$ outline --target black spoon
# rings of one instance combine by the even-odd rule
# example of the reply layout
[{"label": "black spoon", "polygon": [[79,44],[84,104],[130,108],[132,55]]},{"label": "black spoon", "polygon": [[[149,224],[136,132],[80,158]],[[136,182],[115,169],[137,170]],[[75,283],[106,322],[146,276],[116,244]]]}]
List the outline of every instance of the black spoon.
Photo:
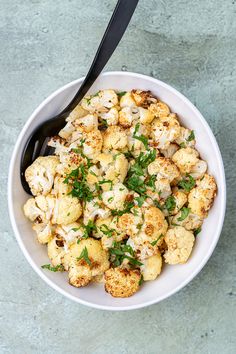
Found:
[{"label": "black spoon", "polygon": [[111,18],[90,68],[87,75],[75,96],[65,109],[61,113],[42,123],[33,132],[29,138],[25,146],[22,154],[20,170],[22,186],[27,193],[32,194],[25,179],[25,169],[39,156],[45,156],[53,153],[52,148],[48,147],[47,143],[51,137],[57,135],[64,126],[65,124],[65,119],[70,113],[79,103],[97,78],[113,53],[120,41],[129,23],[139,0],[118,0],[118,1]]}]

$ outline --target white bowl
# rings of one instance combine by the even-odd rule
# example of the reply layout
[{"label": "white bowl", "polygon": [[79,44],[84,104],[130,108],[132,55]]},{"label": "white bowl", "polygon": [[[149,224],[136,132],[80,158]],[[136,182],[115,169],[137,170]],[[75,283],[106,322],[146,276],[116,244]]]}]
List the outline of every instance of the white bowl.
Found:
[{"label": "white bowl", "polygon": [[210,257],[217,243],[223,224],[226,202],[226,190],[224,170],[222,159],[217,143],[213,134],[207,123],[195,106],[185,97],[172,87],[156,79],[136,73],[120,72],[108,72],[101,75],[93,86],[90,92],[95,92],[100,89],[111,88],[122,91],[134,89],[151,90],[153,94],[168,104],[173,112],[177,113],[183,125],[194,130],[197,142],[196,146],[200,153],[202,158],[208,162],[209,172],[215,177],[218,187],[217,196],[208,217],[204,222],[202,231],[197,238],[192,255],[185,265],[165,266],[160,276],[154,281],[146,282],[136,294],[129,298],[114,298],[105,292],[102,284],[94,284],[87,287],[78,289],[69,285],[67,279],[67,273],[55,273],[42,269],[41,265],[49,262],[47,255],[47,248],[37,242],[36,237],[32,229],[31,224],[23,215],[22,206],[29,196],[23,190],[20,179],[20,162],[22,151],[28,138],[34,129],[42,122],[60,112],[71,99],[82,82],[83,78],[70,83],[50,95],[33,113],[25,125],[19,136],[14,149],[9,170],[8,200],[10,219],[19,245],[29,263],[42,279],[53,288],[70,299],[82,304],[101,309],[112,310],[129,310],[144,307],[158,302],[175,293],[186,285],[199,273]]}]

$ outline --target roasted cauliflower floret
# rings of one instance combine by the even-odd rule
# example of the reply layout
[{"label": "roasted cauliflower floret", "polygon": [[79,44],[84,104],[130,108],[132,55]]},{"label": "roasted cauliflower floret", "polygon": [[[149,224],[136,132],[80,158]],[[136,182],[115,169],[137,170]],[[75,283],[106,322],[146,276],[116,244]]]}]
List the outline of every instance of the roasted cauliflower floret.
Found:
[{"label": "roasted cauliflower floret", "polygon": [[69,247],[69,251],[64,255],[63,262],[65,269],[68,269],[69,280],[70,284],[76,287],[86,286],[94,277],[101,275],[109,268],[109,263],[108,254],[102,247],[100,241],[92,238],[88,238],[80,241],[79,244],[75,243]]},{"label": "roasted cauliflower floret", "polygon": [[112,107],[109,111],[104,113],[100,114],[101,119],[104,119],[110,127],[111,124],[112,125],[116,125],[118,122],[119,116],[118,109],[116,107]]},{"label": "roasted cauliflower floret", "polygon": [[104,149],[113,150],[123,150],[127,145],[127,137],[126,133],[121,127],[117,126],[109,126],[103,135],[103,141]]},{"label": "roasted cauliflower floret", "polygon": [[106,191],[102,193],[102,199],[104,203],[109,209],[113,209],[122,210],[124,207],[124,203],[129,193],[128,189],[121,183],[118,183],[113,186],[112,190]]},{"label": "roasted cauliflower floret", "polygon": [[177,144],[185,148],[186,147],[190,147],[194,148],[195,143],[195,139],[194,132],[186,128],[182,127],[180,129],[180,134],[175,141],[176,141]]},{"label": "roasted cauliflower floret", "polygon": [[33,222],[42,223],[47,223],[51,218],[55,204],[55,199],[50,195],[46,196],[38,196],[34,198],[29,198],[26,202],[23,208],[25,216],[31,221]]},{"label": "roasted cauliflower floret", "polygon": [[25,178],[28,184],[33,195],[36,196],[40,194],[47,195],[51,190],[53,185],[54,179],[56,172],[56,168],[59,163],[59,159],[55,156],[40,156],[26,169],[25,174]]},{"label": "roasted cauliflower floret", "polygon": [[139,110],[140,122],[143,124],[148,124],[152,122],[154,118],[154,116],[150,110],[140,107],[139,106]]},{"label": "roasted cauliflower floret", "polygon": [[134,214],[132,213],[126,213],[119,217],[118,220],[118,225],[119,227],[126,235],[134,237],[134,236],[138,234],[142,225],[143,221],[141,212],[138,212],[138,207],[135,208],[136,212]]},{"label": "roasted cauliflower floret", "polygon": [[203,219],[198,216],[199,215],[194,214],[190,211],[186,218],[184,220],[180,220],[181,218],[181,211],[175,215],[171,221],[171,223],[174,225],[182,226],[187,230],[195,230],[200,228],[203,222]]},{"label": "roasted cauliflower floret", "polygon": [[181,226],[177,226],[172,229],[168,230],[165,236],[165,241],[167,246],[167,250],[164,255],[165,262],[169,264],[177,264],[186,263],[192,251],[195,239],[193,233],[185,229],[185,228]]},{"label": "roasted cauliflower floret", "polygon": [[52,195],[58,197],[56,198],[62,197],[68,195],[71,190],[69,184],[64,183],[65,179],[66,178],[59,176],[61,175],[56,175],[54,179],[54,185],[52,191]]},{"label": "roasted cauliflower floret", "polygon": [[175,153],[178,149],[179,151],[179,147],[178,145],[174,143],[170,143],[170,145],[165,149],[160,149],[161,154],[165,155],[163,156],[167,158],[172,158],[172,157]]},{"label": "roasted cauliflower floret", "polygon": [[64,240],[59,237],[55,237],[49,241],[47,246],[48,256],[51,261],[51,262],[54,267],[62,264],[63,258],[65,254],[64,244],[65,244]]},{"label": "roasted cauliflower floret", "polygon": [[191,170],[191,176],[195,179],[201,179],[203,177],[207,170],[207,165],[206,161],[202,160],[199,160],[193,167]]},{"label": "roasted cauliflower floret", "polygon": [[[74,108],[74,109],[69,115],[66,119],[67,122],[72,122],[87,115],[88,113],[87,109],[86,111],[80,104],[78,105]],[[59,134],[60,136],[60,133]]]},{"label": "roasted cauliflower floret", "polygon": [[139,288],[139,284],[141,277],[139,270],[124,269],[118,268],[111,268],[105,272],[105,290],[114,297],[129,297],[133,295]]},{"label": "roasted cauliflower floret", "polygon": [[[128,162],[124,154],[120,153],[114,154],[114,155],[106,153],[101,153],[97,158],[100,164],[100,166],[101,174],[105,181],[110,181],[114,184],[115,184],[119,182],[123,182],[127,174],[128,168]],[[102,183],[101,186],[104,191],[110,190],[111,188],[111,183]]]},{"label": "roasted cauliflower floret", "polygon": [[171,142],[173,142],[179,136],[180,132],[180,125],[176,117],[176,115],[172,114],[171,114],[167,117],[155,118],[151,124],[152,128],[152,137],[153,139],[156,143],[156,147],[160,149],[167,149]]},{"label": "roasted cauliflower floret", "polygon": [[110,108],[117,105],[118,101],[118,99],[117,95],[114,90],[106,89],[108,90],[102,90],[98,92],[98,93],[94,95],[88,96],[82,99],[81,106],[86,110],[92,113],[96,112],[101,113],[101,112],[105,112]]},{"label": "roasted cauliflower floret", "polygon": [[93,114],[89,114],[85,116],[78,119],[73,123],[77,131],[81,131],[83,133],[87,133],[98,129],[98,119],[97,115]]},{"label": "roasted cauliflower floret", "polygon": [[149,109],[152,114],[157,118],[161,118],[166,117],[170,114],[170,110],[168,106],[168,105],[161,101],[158,101],[158,102],[150,104]]},{"label": "roasted cauliflower floret", "polygon": [[96,160],[96,157],[100,154],[102,147],[103,141],[101,132],[98,130],[93,130],[89,132],[85,134],[84,134],[83,153],[89,158],[93,160]]},{"label": "roasted cauliflower floret", "polygon": [[125,107],[129,107],[136,106],[135,100],[134,99],[131,93],[132,92],[126,92],[120,99],[120,106],[121,108]]},{"label": "roasted cauliflower floret", "polygon": [[170,183],[181,176],[178,169],[174,163],[169,159],[162,157],[158,157],[153,162],[149,164],[148,169],[148,173],[151,175],[157,175],[157,178],[167,178]]},{"label": "roasted cauliflower floret", "polygon": [[94,236],[97,237],[101,238],[101,244],[104,249],[107,250],[112,247],[113,243],[115,242],[119,242],[126,238],[127,238],[127,236],[124,231],[124,230],[120,229],[118,224],[117,217],[110,217],[106,219],[97,219],[95,224],[96,226],[96,232],[94,232]]},{"label": "roasted cauliflower floret", "polygon": [[86,224],[90,221],[94,221],[97,217],[104,219],[108,218],[110,215],[110,208],[109,210],[97,196],[90,201],[85,203],[83,210],[83,218],[84,224]]},{"label": "roasted cauliflower floret", "polygon": [[167,222],[166,222],[164,214],[157,208],[153,206],[149,206],[151,207],[143,208],[143,216],[144,220],[139,233],[135,236],[131,235],[132,241],[129,241],[129,243],[136,252],[138,259],[142,260],[156,254],[158,250],[158,247],[162,244],[164,236],[167,230],[168,226]]},{"label": "roasted cauliflower floret", "polygon": [[119,124],[124,128],[128,128],[132,126],[133,122],[137,121],[140,116],[140,110],[137,108],[139,107],[131,106],[126,106],[128,107],[123,107],[119,112]]},{"label": "roasted cauliflower floret", "polygon": [[170,211],[170,214],[173,215],[177,214],[187,202],[187,195],[182,191],[177,189],[173,192],[173,196],[175,201],[175,205],[174,209]]},{"label": "roasted cauliflower floret", "polygon": [[73,223],[65,225],[58,225],[55,230],[55,235],[59,236],[60,238],[65,240],[65,241],[68,245],[76,241],[77,240],[82,238],[84,234],[84,230],[81,224],[77,222],[73,222]]},{"label": "roasted cauliflower floret", "polygon": [[173,162],[176,164],[182,174],[190,173],[194,166],[198,163],[199,159],[199,154],[195,149],[191,148],[181,148],[183,149],[179,149],[172,157]]},{"label": "roasted cauliflower floret", "polygon": [[191,190],[188,196],[189,207],[191,210],[191,212],[197,215],[201,218],[206,218],[208,214],[208,212],[212,205],[215,197],[217,188],[215,182],[214,177],[207,174],[205,174],[203,178],[203,179],[197,181],[196,187]]},{"label": "roasted cauliflower floret", "polygon": [[57,224],[62,224],[66,225],[74,222],[79,219],[82,213],[82,208],[78,198],[75,198],[69,195],[56,199],[55,203],[55,207],[53,212],[52,223]]},{"label": "roasted cauliflower floret", "polygon": [[53,227],[50,222],[48,223],[34,223],[32,227],[32,229],[36,232],[39,243],[43,244],[47,244],[51,239],[53,235]]},{"label": "roasted cauliflower floret", "polygon": [[166,178],[161,177],[157,179],[155,183],[155,187],[159,197],[162,199],[166,199],[169,195],[170,196],[172,191],[171,190],[170,181]]},{"label": "roasted cauliflower floret", "polygon": [[158,250],[157,254],[154,255],[143,260],[143,264],[141,267],[141,273],[143,276],[143,280],[146,281],[155,280],[160,273],[161,273],[162,265],[162,257],[160,252]]}]

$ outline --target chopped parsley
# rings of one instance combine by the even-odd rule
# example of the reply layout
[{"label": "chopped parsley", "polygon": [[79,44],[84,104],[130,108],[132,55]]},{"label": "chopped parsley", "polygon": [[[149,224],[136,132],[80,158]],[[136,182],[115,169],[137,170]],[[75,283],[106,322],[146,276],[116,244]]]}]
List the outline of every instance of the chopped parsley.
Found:
[{"label": "chopped parsley", "polygon": [[87,166],[80,164],[80,166],[76,169],[72,170],[66,177],[64,181],[64,183],[69,185],[73,188],[72,189],[69,193],[69,195],[71,195],[74,197],[76,197],[85,201],[90,201],[93,199],[93,195],[86,181],[87,177]]},{"label": "chopped parsley", "polygon": [[164,236],[162,233],[156,240],[150,243],[152,246],[155,246],[160,239],[164,237]]},{"label": "chopped parsley", "polygon": [[132,208],[133,208],[135,204],[133,203],[135,202],[127,202],[127,200],[124,204],[124,209],[122,210],[117,210],[115,209],[111,210],[111,214],[114,216],[121,216],[126,213],[130,213]]},{"label": "chopped parsley", "polygon": [[138,123],[137,125],[136,123],[135,129],[133,134],[133,138],[134,138],[142,142],[146,149],[148,150],[148,138],[143,135],[144,134],[138,135],[137,134],[140,127],[140,123]]},{"label": "chopped parsley", "polygon": [[84,248],[81,253],[79,257],[77,257],[77,261],[82,260],[80,259],[84,259],[87,264],[90,265],[91,265],[91,262],[88,256],[88,252],[87,247],[84,247]]},{"label": "chopped parsley", "polygon": [[116,232],[116,230],[114,229],[109,229],[107,225],[106,224],[102,224],[100,227],[100,231],[109,238],[113,236],[114,232]]},{"label": "chopped parsley", "polygon": [[190,208],[184,207],[181,209],[181,216],[176,220],[181,221],[182,221],[187,218],[188,214],[189,216]]},{"label": "chopped parsley", "polygon": [[141,277],[139,281],[139,286],[141,286],[143,284],[144,280],[143,275],[141,273]]},{"label": "chopped parsley", "polygon": [[84,232],[83,237],[83,238],[87,239],[88,237],[92,236],[93,231],[97,232],[95,231],[97,231],[97,227],[96,226],[93,222],[94,221],[90,220],[89,221],[87,225],[83,225]]},{"label": "chopped parsley", "polygon": [[136,255],[135,254],[134,251],[131,246],[126,244],[127,243],[120,242],[113,242],[113,247],[109,249],[110,257],[111,259],[111,263],[116,267],[121,265],[124,259],[128,259],[129,263],[135,267],[140,266],[143,264],[133,257]]},{"label": "chopped parsley", "polygon": [[154,199],[153,201],[154,205],[162,211],[163,209],[163,207],[162,207],[157,199]]},{"label": "chopped parsley", "polygon": [[192,130],[188,138],[187,139],[188,143],[189,142],[195,139],[195,135],[193,130]]},{"label": "chopped parsley", "polygon": [[113,181],[109,180],[105,180],[105,179],[101,181],[99,181],[99,185],[106,184],[110,184],[110,191],[112,189],[113,185]]},{"label": "chopped parsley", "polygon": [[165,202],[165,206],[169,213],[170,212],[174,210],[176,206],[176,202],[174,196],[173,197],[172,195],[168,197]]},{"label": "chopped parsley", "polygon": [[60,264],[54,267],[49,264],[44,264],[46,265],[42,265],[41,268],[51,270],[49,271],[55,272],[59,271],[61,272],[65,270],[63,266],[63,265]]},{"label": "chopped parsley", "polygon": [[117,95],[119,98],[123,96],[128,92],[124,91],[120,91],[122,92],[118,92]]},{"label": "chopped parsley", "polygon": [[201,227],[200,227],[194,230],[194,236],[196,237],[201,231]]},{"label": "chopped parsley", "polygon": [[141,197],[137,197],[136,196],[135,201],[137,201],[139,207],[143,207],[142,206],[146,198],[146,196],[139,196]]},{"label": "chopped parsley", "polygon": [[187,145],[183,142],[178,145],[182,148],[185,148],[186,146]]},{"label": "chopped parsley", "polygon": [[154,175],[150,176],[149,176],[146,182],[146,185],[150,187],[151,187],[152,191],[154,192],[156,189],[155,184],[156,180],[156,176]]},{"label": "chopped parsley", "polygon": [[194,179],[190,174],[186,174],[186,177],[181,180],[178,184],[179,187],[187,191],[187,192],[191,192],[190,191],[195,185],[196,184]]}]

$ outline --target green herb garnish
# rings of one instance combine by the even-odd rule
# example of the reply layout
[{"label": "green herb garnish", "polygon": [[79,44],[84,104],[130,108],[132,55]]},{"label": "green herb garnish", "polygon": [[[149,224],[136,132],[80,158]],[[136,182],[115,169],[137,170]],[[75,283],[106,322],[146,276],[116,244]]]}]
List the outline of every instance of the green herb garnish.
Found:
[{"label": "green herb garnish", "polygon": [[113,243],[113,247],[109,249],[109,252],[111,256],[111,260],[112,264],[116,267],[121,265],[124,259],[128,259],[129,263],[134,266],[140,266],[143,264],[133,257],[135,256],[135,254],[131,246],[126,244],[127,243],[120,242],[115,242]]},{"label": "green herb garnish", "polygon": [[114,232],[116,232],[116,230],[114,229],[109,229],[107,225],[106,224],[102,224],[100,228],[100,231],[109,238],[113,236]]},{"label": "green herb garnish", "polygon": [[194,236],[196,237],[201,231],[201,227],[200,227],[194,230]]},{"label": "green herb garnish", "polygon": [[189,216],[190,208],[184,207],[181,209],[181,216],[176,220],[181,221],[182,221],[187,218],[188,214]]},{"label": "green herb garnish", "polygon": [[138,123],[137,125],[136,123],[135,129],[133,134],[133,138],[135,138],[137,140],[141,141],[147,150],[148,150],[148,138],[143,135],[144,134],[138,135],[137,134],[140,127],[140,123]]},{"label": "green herb garnish", "polygon": [[139,196],[141,197],[137,197],[136,196],[135,201],[137,201],[139,207],[143,207],[142,206],[146,198],[146,196]]},{"label": "green herb garnish", "polygon": [[125,96],[124,95],[128,92],[124,91],[120,91],[122,92],[118,92],[117,95],[119,97]]},{"label": "green herb garnish", "polygon": [[190,191],[195,185],[195,181],[193,177],[189,174],[186,174],[186,177],[179,182],[178,185],[181,188],[187,191],[187,192],[191,192]]},{"label": "green herb garnish", "polygon": [[141,273],[141,277],[139,281],[139,286],[141,286],[143,284],[144,280],[143,275]]},{"label": "green herb garnish", "polygon": [[170,212],[174,210],[176,206],[176,202],[174,196],[173,197],[172,195],[168,197],[165,202],[165,206],[169,213]]},{"label": "green herb garnish", "polygon": [[155,246],[159,240],[163,237],[165,236],[162,234],[156,239],[156,240],[150,243],[152,246]]},{"label": "green herb garnish", "polygon": [[82,260],[80,259],[84,259],[87,264],[90,265],[91,265],[91,262],[88,256],[88,251],[86,246],[82,251],[79,257],[77,257],[77,261]]},{"label": "green herb garnish", "polygon": [[83,238],[87,239],[88,237],[92,236],[93,231],[97,232],[95,231],[97,231],[97,227],[96,226],[93,222],[94,221],[90,220],[89,221],[87,225],[82,225],[82,226],[84,230]]},{"label": "green herb garnish", "polygon": [[65,270],[63,266],[63,265],[60,264],[54,267],[49,264],[44,264],[46,265],[42,265],[41,268],[50,270],[50,271],[54,272],[61,271],[61,272]]},{"label": "green herb garnish", "polygon": [[192,130],[189,136],[186,140],[189,142],[195,139],[195,135],[193,130]]}]

